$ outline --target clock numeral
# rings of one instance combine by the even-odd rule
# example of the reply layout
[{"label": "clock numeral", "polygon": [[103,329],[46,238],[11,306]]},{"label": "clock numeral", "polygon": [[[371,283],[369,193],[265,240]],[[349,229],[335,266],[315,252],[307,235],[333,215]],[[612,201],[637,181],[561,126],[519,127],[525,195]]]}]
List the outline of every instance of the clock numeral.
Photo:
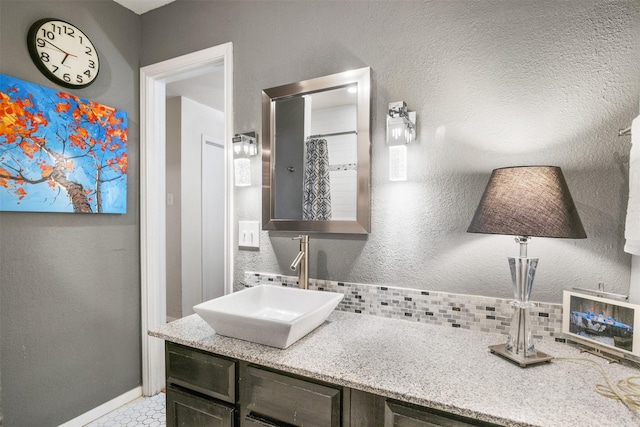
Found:
[{"label": "clock numeral", "polygon": [[58,71],[59,67],[55,65],[52,65],[53,69],[54,68],[53,72],[56,73]]},{"label": "clock numeral", "polygon": [[43,34],[43,37],[45,37],[49,39],[49,40],[53,40],[55,39],[55,35],[54,32],[50,31],[47,31],[47,30],[43,28],[42,30]]},{"label": "clock numeral", "polygon": [[83,76],[81,75],[77,75],[76,78],[76,82],[81,84],[82,82],[83,84]]},{"label": "clock numeral", "polygon": [[63,78],[66,82],[70,82],[71,80],[71,76],[67,73],[66,72],[63,76]]},{"label": "clock numeral", "polygon": [[[95,62],[93,60],[89,60],[89,68],[93,68],[91,69],[95,68]],[[86,75],[86,72],[85,73]]]},{"label": "clock numeral", "polygon": [[53,33],[57,32],[60,35],[64,34],[73,37],[75,37],[75,32],[73,28],[69,28],[69,27],[65,25],[59,26],[53,23],[51,23]]},{"label": "clock numeral", "polygon": [[85,54],[90,55],[92,55],[93,50],[89,47],[88,46],[84,48],[87,50],[85,50]]},{"label": "clock numeral", "polygon": [[45,47],[45,40],[41,38],[37,38],[36,41],[37,46],[43,48],[41,47]]},{"label": "clock numeral", "polygon": [[80,41],[80,44],[83,44],[83,37],[82,36],[78,36]]},{"label": "clock numeral", "polygon": [[83,74],[87,76],[89,78],[91,78],[91,74],[90,70],[86,70]]},{"label": "clock numeral", "polygon": [[41,60],[44,62],[49,62],[50,60],[49,54],[46,52],[41,52],[40,55]]}]

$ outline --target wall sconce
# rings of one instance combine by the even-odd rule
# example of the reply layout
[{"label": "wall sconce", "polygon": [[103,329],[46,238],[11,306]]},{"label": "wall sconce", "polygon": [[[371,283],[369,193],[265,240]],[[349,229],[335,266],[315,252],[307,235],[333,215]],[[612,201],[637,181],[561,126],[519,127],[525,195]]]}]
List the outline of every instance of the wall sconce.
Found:
[{"label": "wall sconce", "polygon": [[251,175],[250,158],[258,154],[257,135],[254,131],[241,134],[237,134],[232,138],[232,142],[234,157],[234,176],[235,186],[251,186]]},{"label": "wall sconce", "polygon": [[407,181],[407,150],[406,145],[414,140],[416,135],[416,112],[409,112],[406,103],[402,101],[390,103],[387,119],[387,135],[386,140],[389,147],[389,181]]}]

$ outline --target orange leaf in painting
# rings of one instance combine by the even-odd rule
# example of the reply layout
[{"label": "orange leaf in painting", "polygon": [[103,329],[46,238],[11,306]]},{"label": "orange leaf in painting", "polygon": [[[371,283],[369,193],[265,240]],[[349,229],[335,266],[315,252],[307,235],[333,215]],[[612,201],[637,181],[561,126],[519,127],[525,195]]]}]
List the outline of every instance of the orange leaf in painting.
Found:
[{"label": "orange leaf in painting", "polygon": [[71,107],[70,104],[61,102],[56,104],[56,111],[59,112],[65,112],[69,111],[70,107]]},{"label": "orange leaf in painting", "polygon": [[44,178],[49,176],[55,167],[44,164],[40,164],[39,166],[42,172],[42,177]]},{"label": "orange leaf in painting", "polygon": [[27,192],[21,187],[15,191],[15,194],[19,196],[19,200],[22,200],[27,194]]},{"label": "orange leaf in painting", "polygon": [[122,153],[122,155],[118,157],[117,157],[116,161],[119,168],[122,174],[126,174],[127,172],[127,153]]}]

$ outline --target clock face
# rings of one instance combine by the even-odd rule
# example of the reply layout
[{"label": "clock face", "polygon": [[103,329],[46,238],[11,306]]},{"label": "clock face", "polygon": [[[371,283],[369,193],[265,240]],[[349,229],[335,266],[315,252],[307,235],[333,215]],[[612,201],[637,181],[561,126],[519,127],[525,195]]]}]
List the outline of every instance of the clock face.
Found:
[{"label": "clock face", "polygon": [[64,21],[48,18],[37,21],[31,26],[27,38],[28,47],[32,59],[41,72],[52,81],[67,88],[80,88],[88,86],[96,79],[99,69],[99,61],[98,54],[94,46],[87,36],[76,27]]}]

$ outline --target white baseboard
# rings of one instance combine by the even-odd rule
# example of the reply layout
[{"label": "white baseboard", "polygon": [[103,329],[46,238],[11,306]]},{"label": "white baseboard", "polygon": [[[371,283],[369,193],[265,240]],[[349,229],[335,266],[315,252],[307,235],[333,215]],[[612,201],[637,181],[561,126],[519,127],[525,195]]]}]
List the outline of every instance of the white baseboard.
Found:
[{"label": "white baseboard", "polygon": [[84,426],[130,402],[142,396],[142,387],[139,386],[79,416],[59,426],[60,427],[79,427]]}]

